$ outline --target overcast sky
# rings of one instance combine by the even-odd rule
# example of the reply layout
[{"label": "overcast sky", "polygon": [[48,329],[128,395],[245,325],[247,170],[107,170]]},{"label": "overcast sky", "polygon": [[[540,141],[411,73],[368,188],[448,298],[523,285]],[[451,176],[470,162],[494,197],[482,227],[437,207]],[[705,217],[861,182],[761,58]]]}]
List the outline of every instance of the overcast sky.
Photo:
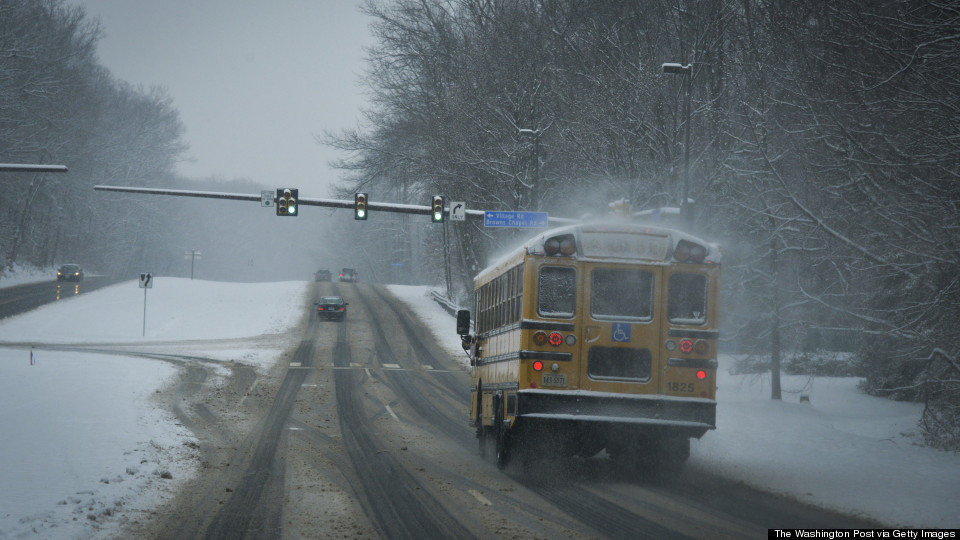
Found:
[{"label": "overcast sky", "polygon": [[89,19],[99,18],[104,35],[98,47],[100,61],[119,79],[146,86],[160,85],[169,92],[185,126],[190,160],[180,164],[179,173],[189,177],[247,178],[274,187],[301,187],[301,196],[324,196],[337,174],[327,163],[339,156],[316,142],[314,136],[325,131],[357,126],[365,99],[359,81],[363,71],[364,46],[373,45],[368,26],[370,19],[358,12],[359,0],[67,0],[85,7]]}]

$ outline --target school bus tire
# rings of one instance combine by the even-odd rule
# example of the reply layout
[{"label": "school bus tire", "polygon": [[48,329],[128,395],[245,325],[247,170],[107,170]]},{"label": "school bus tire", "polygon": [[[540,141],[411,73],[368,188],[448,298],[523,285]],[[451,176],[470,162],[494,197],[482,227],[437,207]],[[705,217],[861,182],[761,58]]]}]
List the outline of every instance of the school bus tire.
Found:
[{"label": "school bus tire", "polygon": [[504,421],[504,414],[503,395],[501,390],[494,397],[494,431],[496,439],[496,464],[498,468],[502,469],[506,467],[510,459],[510,439]]},{"label": "school bus tire", "polygon": [[482,421],[483,415],[483,395],[480,387],[478,384],[477,401],[477,413],[475,421],[476,429],[476,436],[478,440],[478,444],[479,454],[481,458],[485,458],[487,454],[488,427],[484,426]]}]

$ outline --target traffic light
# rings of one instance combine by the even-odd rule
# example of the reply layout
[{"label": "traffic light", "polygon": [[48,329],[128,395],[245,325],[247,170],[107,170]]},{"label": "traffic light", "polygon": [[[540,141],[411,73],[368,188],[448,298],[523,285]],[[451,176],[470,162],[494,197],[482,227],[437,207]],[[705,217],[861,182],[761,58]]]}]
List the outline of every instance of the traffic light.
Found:
[{"label": "traffic light", "polygon": [[367,220],[367,193],[355,193],[355,220]]},{"label": "traffic light", "polygon": [[432,196],[432,215],[431,213],[432,222],[436,223],[443,222],[444,218],[444,198],[438,195]]},{"label": "traffic light", "polygon": [[286,188],[277,188],[276,192],[277,196],[276,213],[277,216],[297,216],[298,194],[298,189]]}]

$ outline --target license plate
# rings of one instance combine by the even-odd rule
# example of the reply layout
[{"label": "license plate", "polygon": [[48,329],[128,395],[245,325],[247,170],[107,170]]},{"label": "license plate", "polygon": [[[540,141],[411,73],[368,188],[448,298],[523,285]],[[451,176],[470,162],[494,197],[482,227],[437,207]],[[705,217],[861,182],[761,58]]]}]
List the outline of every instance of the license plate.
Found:
[{"label": "license plate", "polygon": [[542,375],[542,386],[548,386],[567,387],[567,378],[566,374],[550,374],[546,373]]}]

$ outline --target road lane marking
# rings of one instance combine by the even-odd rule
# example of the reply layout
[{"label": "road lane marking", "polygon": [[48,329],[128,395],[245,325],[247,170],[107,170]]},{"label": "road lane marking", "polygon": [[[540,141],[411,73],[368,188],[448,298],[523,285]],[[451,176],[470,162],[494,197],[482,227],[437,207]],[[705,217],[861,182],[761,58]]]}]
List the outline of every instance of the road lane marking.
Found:
[{"label": "road lane marking", "polygon": [[291,362],[290,365],[290,367],[301,367],[301,363],[299,362]]},{"label": "road lane marking", "polygon": [[244,395],[241,399],[239,403],[239,406],[243,406],[244,402],[248,396],[250,396],[252,392],[253,392],[259,381],[259,379],[255,379],[253,383],[251,385],[247,390]]},{"label": "road lane marking", "polygon": [[[397,364],[383,364],[381,368],[397,371],[426,371],[428,370],[435,373],[450,373],[463,372],[460,370],[451,370],[435,369],[426,365],[426,369],[408,369],[400,367],[391,367]],[[333,366],[332,369],[336,370],[359,369],[361,366]],[[370,368],[363,367],[367,374],[370,375]],[[303,369],[309,369],[310,366],[302,368]],[[380,369],[376,367],[372,369]]]},{"label": "road lane marking", "polygon": [[429,365],[422,365],[423,369],[428,370],[433,370],[433,367]]},{"label": "road lane marking", "polygon": [[469,489],[468,492],[478,500],[482,504],[488,506],[493,506],[492,502],[491,502],[484,496],[478,491],[474,489]]},{"label": "road lane marking", "polygon": [[398,417],[389,405],[384,405],[386,409],[393,418],[399,423],[400,421]]}]

